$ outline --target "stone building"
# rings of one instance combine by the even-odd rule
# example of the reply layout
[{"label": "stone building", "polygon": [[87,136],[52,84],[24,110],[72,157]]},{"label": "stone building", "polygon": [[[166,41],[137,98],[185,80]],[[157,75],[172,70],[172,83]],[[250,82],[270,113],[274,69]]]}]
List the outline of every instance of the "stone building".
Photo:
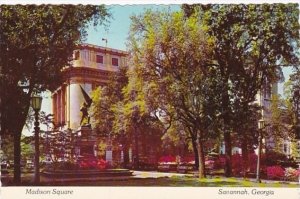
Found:
[{"label": "stone building", "polygon": [[72,129],[77,129],[80,125],[81,115],[80,108],[84,102],[84,98],[80,86],[82,87],[87,94],[90,94],[92,90],[99,86],[103,86],[107,83],[109,74],[117,71],[119,67],[127,65],[127,52],[120,50],[104,47],[88,44],[81,44],[74,52],[72,61],[70,66],[63,68],[63,84],[56,89],[52,94],[52,106],[55,125],[63,129],[71,128]]}]

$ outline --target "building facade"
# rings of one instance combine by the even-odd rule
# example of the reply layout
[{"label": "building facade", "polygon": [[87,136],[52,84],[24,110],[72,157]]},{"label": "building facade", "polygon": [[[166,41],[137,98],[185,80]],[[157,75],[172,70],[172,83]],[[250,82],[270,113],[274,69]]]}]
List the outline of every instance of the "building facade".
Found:
[{"label": "building facade", "polygon": [[63,84],[52,93],[52,106],[54,117],[54,122],[56,126],[62,129],[75,129],[79,128],[81,119],[81,113],[80,108],[84,102],[84,98],[80,86],[82,87],[87,94],[90,94],[92,90],[107,83],[110,74],[117,71],[121,67],[126,66],[127,62],[127,52],[120,50],[104,47],[88,44],[82,44],[74,51],[73,60],[69,66],[63,69]]}]

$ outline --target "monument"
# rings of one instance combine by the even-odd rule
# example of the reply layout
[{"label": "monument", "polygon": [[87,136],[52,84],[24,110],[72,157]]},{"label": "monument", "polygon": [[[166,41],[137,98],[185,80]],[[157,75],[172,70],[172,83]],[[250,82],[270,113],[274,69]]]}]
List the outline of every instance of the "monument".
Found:
[{"label": "monument", "polygon": [[80,110],[82,113],[82,117],[80,122],[80,126],[76,132],[75,141],[77,144],[75,150],[77,152],[77,156],[83,159],[92,157],[96,159],[97,157],[97,141],[96,136],[92,129],[90,122],[90,120],[89,109],[92,103],[92,99],[90,97],[80,85],[80,87],[81,91],[85,101],[84,100],[82,107],[81,106]]}]

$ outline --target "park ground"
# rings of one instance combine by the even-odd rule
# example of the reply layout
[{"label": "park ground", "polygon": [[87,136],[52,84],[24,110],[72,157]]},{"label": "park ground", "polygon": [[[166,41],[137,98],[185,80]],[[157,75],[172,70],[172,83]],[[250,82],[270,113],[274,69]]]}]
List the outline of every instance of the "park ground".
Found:
[{"label": "park ground", "polygon": [[[163,187],[161,186],[170,187],[274,187],[295,188],[299,188],[299,182],[280,181],[262,180],[262,183],[255,182],[255,179],[249,178],[250,179],[236,178],[228,178],[221,176],[209,176],[205,179],[200,179],[192,174],[165,173],[163,172],[135,171],[134,170],[133,176],[124,178],[109,178],[103,179],[91,178],[79,179],[73,178],[72,180],[68,179],[59,178],[53,179],[46,178],[42,176],[40,186],[135,186],[158,187]],[[33,186],[33,173],[22,173],[22,182],[21,186]],[[12,181],[12,175],[8,174],[1,177],[2,186],[15,186],[11,183]]]}]

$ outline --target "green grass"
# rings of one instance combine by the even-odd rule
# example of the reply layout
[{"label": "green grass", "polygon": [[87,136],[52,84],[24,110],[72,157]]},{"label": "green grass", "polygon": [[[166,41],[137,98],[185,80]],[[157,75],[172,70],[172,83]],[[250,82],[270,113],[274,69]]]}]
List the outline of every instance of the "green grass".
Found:
[{"label": "green grass", "polygon": [[200,179],[188,177],[173,177],[169,178],[165,177],[166,178],[161,178],[153,179],[155,178],[137,179],[121,180],[115,181],[111,180],[107,181],[95,181],[79,182],[75,182],[61,183],[57,182],[54,184],[43,184],[50,186],[54,185],[55,186],[63,186],[61,185],[68,186],[145,186],[162,187],[160,186],[167,187],[292,187],[299,187],[299,185],[288,184],[274,183],[257,183],[246,180],[240,180],[233,178],[222,178],[204,179]]},{"label": "green grass", "polygon": [[[123,186],[128,187],[132,186],[136,187],[140,186],[151,187],[272,187],[299,188],[299,185],[295,184],[281,183],[277,182],[269,183],[257,183],[249,180],[233,178],[217,177],[203,179],[199,179],[194,177],[165,177],[161,178],[133,178],[125,180],[112,180],[99,181],[81,180],[70,182],[59,182],[59,178],[55,181],[49,182],[42,182],[40,186]],[[32,186],[32,174],[22,174],[22,186]],[[14,184],[8,183],[3,183],[3,186],[10,186]]]},{"label": "green grass", "polygon": [[[66,182],[58,182],[60,181],[52,182],[43,182],[40,186],[124,186],[131,187],[129,186],[164,187],[292,187],[299,187],[299,185],[292,184],[272,183],[258,183],[252,182],[248,180],[241,180],[233,178],[222,178],[204,179],[200,179],[189,177],[173,177],[169,178],[166,177],[162,178],[148,178],[142,179],[134,178],[126,180],[116,180],[94,181],[88,181]],[[25,186],[32,184],[23,180]]]}]

